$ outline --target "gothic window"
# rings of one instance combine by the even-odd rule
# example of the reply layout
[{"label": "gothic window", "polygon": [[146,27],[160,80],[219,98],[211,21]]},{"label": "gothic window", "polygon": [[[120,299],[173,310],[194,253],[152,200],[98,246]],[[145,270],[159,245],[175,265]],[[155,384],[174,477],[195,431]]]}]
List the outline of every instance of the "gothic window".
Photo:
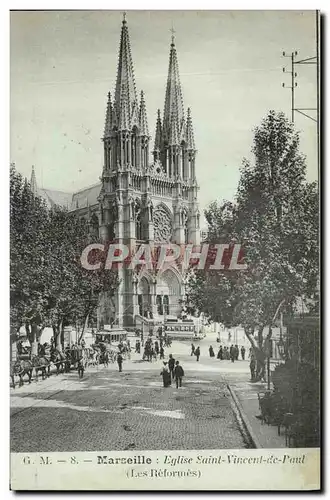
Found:
[{"label": "gothic window", "polygon": [[115,222],[118,220],[118,207],[116,202],[114,201],[111,206],[111,219],[114,223]]},{"label": "gothic window", "polygon": [[153,221],[153,205],[151,200],[149,198],[146,203],[147,221],[147,223],[149,223]]},{"label": "gothic window", "polygon": [[143,316],[143,299],[142,294],[139,294],[138,296],[138,300],[139,312],[140,316]]},{"label": "gothic window", "polygon": [[115,231],[115,225],[114,223],[110,223],[109,226],[109,240],[112,241],[114,240],[116,236]]},{"label": "gothic window", "polygon": [[135,203],[134,212],[135,210],[135,221],[136,235],[136,239],[139,240],[143,240],[142,221],[141,206],[139,201],[137,200]]},{"label": "gothic window", "polygon": [[161,295],[157,295],[156,299],[157,307],[157,312],[159,315],[163,315],[163,310],[162,297]]},{"label": "gothic window", "polygon": [[164,295],[163,299],[163,303],[164,313],[167,315],[169,315],[169,299],[168,295]]},{"label": "gothic window", "polygon": [[188,243],[189,232],[188,231],[188,215],[186,210],[184,209],[182,213],[182,223],[184,231],[184,243]]},{"label": "gothic window", "polygon": [[158,205],[154,211],[153,219],[154,225],[154,238],[156,242],[169,242],[171,238],[172,234],[172,222],[171,217],[169,213],[163,205]]},{"label": "gothic window", "polygon": [[137,140],[137,135],[138,131],[136,126],[134,126],[132,131],[131,142],[131,162],[133,167],[135,167],[137,164],[136,160],[137,150],[137,143],[136,138]]}]

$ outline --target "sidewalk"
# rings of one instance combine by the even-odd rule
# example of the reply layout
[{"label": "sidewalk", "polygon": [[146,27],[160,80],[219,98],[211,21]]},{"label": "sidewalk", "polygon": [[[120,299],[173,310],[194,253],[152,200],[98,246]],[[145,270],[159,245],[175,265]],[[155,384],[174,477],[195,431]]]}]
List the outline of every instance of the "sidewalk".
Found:
[{"label": "sidewalk", "polygon": [[281,434],[279,437],[277,426],[269,425],[265,423],[262,423],[260,419],[256,418],[260,413],[258,399],[258,392],[264,392],[267,388],[267,383],[252,383],[248,381],[238,381],[236,382],[231,382],[228,387],[232,395],[242,419],[257,449],[258,448],[284,448],[286,447],[283,429],[281,430]]}]

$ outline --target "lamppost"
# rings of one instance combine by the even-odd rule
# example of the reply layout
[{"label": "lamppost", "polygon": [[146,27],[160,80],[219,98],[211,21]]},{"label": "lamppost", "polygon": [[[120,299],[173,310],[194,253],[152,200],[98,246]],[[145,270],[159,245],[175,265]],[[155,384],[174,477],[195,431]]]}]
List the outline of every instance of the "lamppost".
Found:
[{"label": "lamppost", "polygon": [[164,292],[162,289],[161,294],[161,310],[163,313],[163,321],[164,337],[166,336],[166,307],[164,305]]}]

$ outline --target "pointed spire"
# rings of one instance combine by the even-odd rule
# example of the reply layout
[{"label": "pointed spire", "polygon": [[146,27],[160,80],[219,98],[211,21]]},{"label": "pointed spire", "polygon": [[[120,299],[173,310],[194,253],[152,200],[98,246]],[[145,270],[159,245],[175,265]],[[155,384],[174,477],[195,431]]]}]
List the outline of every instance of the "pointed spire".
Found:
[{"label": "pointed spire", "polygon": [[32,165],[32,169],[30,183],[30,187],[32,192],[34,196],[37,196],[38,194],[38,190],[36,178],[34,167],[34,165]]},{"label": "pointed spire", "polygon": [[137,97],[134,76],[133,64],[132,59],[130,45],[129,34],[125,14],[122,23],[118,65],[115,93],[115,102],[114,106],[119,123],[121,119],[120,113],[123,108],[122,100],[126,100],[126,107],[128,119],[131,119],[134,107],[137,103]]},{"label": "pointed spire", "polygon": [[111,99],[111,95],[109,91],[108,93],[108,98],[107,105],[106,116],[104,132],[104,138],[110,137],[113,124],[113,109]]},{"label": "pointed spire", "polygon": [[159,151],[162,149],[162,127],[160,110],[159,108],[157,114],[156,128],[155,137],[154,148],[154,152]]},{"label": "pointed spire", "polygon": [[174,118],[177,130],[180,132],[184,118],[184,111],[182,93],[179,72],[177,54],[174,41],[174,36],[172,33],[172,38],[170,52],[168,75],[167,81],[164,110],[163,127],[165,140],[169,140],[171,133],[171,125]]},{"label": "pointed spire", "polygon": [[185,138],[186,144],[186,146],[188,150],[195,150],[194,134],[193,129],[191,114],[191,112],[190,108],[188,108],[187,113],[186,136]]},{"label": "pointed spire", "polygon": [[147,118],[145,101],[144,97],[144,93],[145,92],[141,91],[141,97],[139,115],[139,121],[140,135],[143,136],[149,136]]}]

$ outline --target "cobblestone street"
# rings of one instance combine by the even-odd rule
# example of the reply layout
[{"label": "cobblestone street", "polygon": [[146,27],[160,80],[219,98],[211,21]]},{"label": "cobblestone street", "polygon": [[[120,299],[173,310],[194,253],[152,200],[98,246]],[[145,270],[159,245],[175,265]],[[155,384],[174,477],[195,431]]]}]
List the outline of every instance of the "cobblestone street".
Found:
[{"label": "cobblestone street", "polygon": [[206,357],[206,348],[199,363],[189,355],[189,345],[174,343],[170,351],[181,361],[185,371],[183,387],[176,390],[175,383],[169,388],[163,388],[160,373],[162,362],[158,360],[151,363],[141,361],[140,356],[134,354],[131,361],[124,362],[124,372],[118,373],[116,364],[86,371],[83,379],[79,380],[76,372],[60,376],[53,375],[47,380],[11,390],[11,452],[79,451],[145,449],[194,449],[245,448],[249,446],[242,432],[232,399],[226,385],[228,376],[235,379],[246,376],[247,362],[230,363]]}]

